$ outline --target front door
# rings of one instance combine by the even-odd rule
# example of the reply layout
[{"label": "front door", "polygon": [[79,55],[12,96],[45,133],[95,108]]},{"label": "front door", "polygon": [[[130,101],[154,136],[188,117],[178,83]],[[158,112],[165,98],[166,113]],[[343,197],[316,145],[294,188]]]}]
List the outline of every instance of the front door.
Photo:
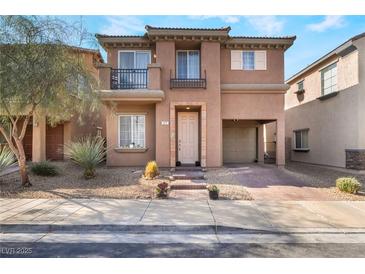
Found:
[{"label": "front door", "polygon": [[195,164],[196,161],[199,161],[198,144],[198,122],[199,118],[198,112],[178,112],[178,160],[183,164]]}]

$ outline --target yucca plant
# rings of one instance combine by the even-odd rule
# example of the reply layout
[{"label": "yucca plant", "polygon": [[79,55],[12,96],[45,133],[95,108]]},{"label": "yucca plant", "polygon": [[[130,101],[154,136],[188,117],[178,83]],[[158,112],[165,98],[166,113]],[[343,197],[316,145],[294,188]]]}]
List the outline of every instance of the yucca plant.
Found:
[{"label": "yucca plant", "polygon": [[15,162],[15,156],[14,154],[9,147],[5,146],[1,147],[3,148],[0,147],[0,172],[4,170],[5,168],[9,166],[13,163]]},{"label": "yucca plant", "polygon": [[84,168],[84,178],[88,179],[92,178],[96,176],[95,170],[98,164],[99,164],[103,161],[106,154],[105,142],[104,138],[98,136],[96,137],[88,136],[79,139],[79,140],[65,145],[66,151],[66,155],[68,155],[73,162]]}]

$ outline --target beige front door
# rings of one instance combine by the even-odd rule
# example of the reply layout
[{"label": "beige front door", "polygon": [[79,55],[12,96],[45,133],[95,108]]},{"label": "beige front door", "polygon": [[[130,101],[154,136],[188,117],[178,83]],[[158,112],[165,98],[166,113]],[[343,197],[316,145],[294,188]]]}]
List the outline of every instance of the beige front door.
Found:
[{"label": "beige front door", "polygon": [[199,160],[198,145],[198,121],[199,117],[198,112],[178,112],[178,160],[183,164],[193,164]]},{"label": "beige front door", "polygon": [[256,158],[256,128],[248,128],[232,127],[227,128],[223,128],[223,163],[247,163],[254,162]]}]

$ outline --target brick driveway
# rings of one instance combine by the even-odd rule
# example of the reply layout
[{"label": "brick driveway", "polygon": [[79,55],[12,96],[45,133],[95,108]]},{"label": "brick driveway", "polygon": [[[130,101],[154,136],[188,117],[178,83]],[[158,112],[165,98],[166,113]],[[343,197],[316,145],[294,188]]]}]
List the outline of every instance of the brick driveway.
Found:
[{"label": "brick driveway", "polygon": [[220,169],[209,170],[207,173],[208,183],[223,184],[232,184],[245,186],[254,200],[271,200],[275,201],[288,200],[316,200],[320,201],[339,200],[363,200],[364,196],[358,196],[338,193],[334,187],[336,178],[342,176],[354,176],[343,172],[334,171],[323,167],[307,166],[299,164],[291,164],[285,168],[278,168],[274,165],[248,164],[246,165],[230,165]]}]

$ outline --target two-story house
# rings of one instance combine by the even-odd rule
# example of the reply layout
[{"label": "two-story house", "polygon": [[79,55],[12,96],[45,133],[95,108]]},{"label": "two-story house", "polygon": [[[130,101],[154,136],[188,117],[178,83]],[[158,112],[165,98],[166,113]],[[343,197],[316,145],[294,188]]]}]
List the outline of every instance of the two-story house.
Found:
[{"label": "two-story house", "polygon": [[107,166],[126,166],[145,165],[148,160],[156,160],[161,167],[174,167],[180,165],[199,165],[203,167],[216,167],[228,163],[247,163],[264,160],[264,124],[276,121],[276,165],[285,165],[285,136],[284,95],[289,86],[284,83],[284,53],[293,43],[296,37],[235,37],[229,35],[230,28],[162,28],[146,26],[146,33],[142,36],[123,36],[97,35],[98,41],[107,52],[108,63],[99,68],[102,99],[107,107],[106,122],[106,136],[109,149],[107,156]]},{"label": "two-story house", "polygon": [[[33,116],[31,121],[28,125],[23,142],[25,154],[27,159],[36,162],[44,160],[63,160],[65,155],[63,145],[82,136],[99,134],[105,136],[105,127],[104,106],[98,112],[92,113],[87,113],[83,115],[84,124],[80,124],[78,121],[79,116],[75,115],[70,119],[54,126],[48,125],[46,116]],[[95,78],[98,79],[98,68],[99,64],[104,62],[102,57],[99,51],[90,49],[75,47],[70,47],[70,50],[79,56],[85,63],[85,64]],[[0,133],[0,144],[2,142]]]},{"label": "two-story house", "polygon": [[365,169],[365,32],[350,39],[339,46],[291,77],[286,82],[291,86],[285,97],[286,119],[286,131],[288,156],[294,161],[355,169]]}]

